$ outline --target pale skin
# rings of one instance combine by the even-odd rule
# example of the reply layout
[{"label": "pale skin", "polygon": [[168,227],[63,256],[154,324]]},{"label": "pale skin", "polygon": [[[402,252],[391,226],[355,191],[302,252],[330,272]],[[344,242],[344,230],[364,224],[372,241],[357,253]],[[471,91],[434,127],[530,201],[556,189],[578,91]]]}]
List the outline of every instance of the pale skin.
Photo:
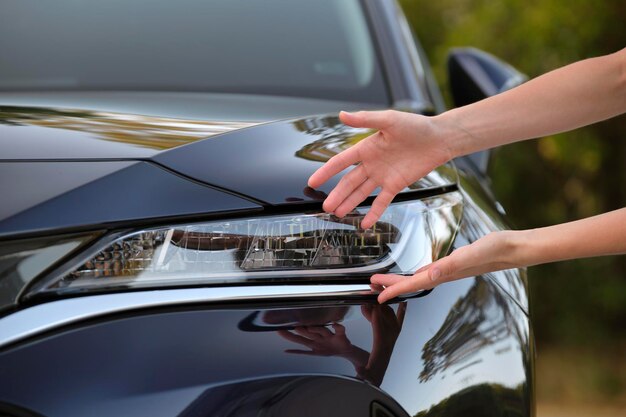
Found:
[{"label": "pale skin", "polygon": [[[397,193],[443,163],[460,156],[502,145],[567,131],[626,113],[626,48],[609,55],[580,61],[547,73],[511,90],[484,100],[431,117],[389,110],[372,112],[341,113],[340,118],[345,125],[375,129],[376,133],[330,159],[309,178],[309,187],[316,188],[351,165],[357,166],[343,177],[324,202],[324,210],[343,218],[376,189],[381,190],[360,226],[368,229],[376,222]],[[441,283],[494,271],[571,259],[626,253],[626,208],[577,221],[533,230],[494,232],[417,271],[412,277],[376,274],[371,279],[373,287],[380,290],[378,301],[382,303],[403,294],[431,288]]]}]

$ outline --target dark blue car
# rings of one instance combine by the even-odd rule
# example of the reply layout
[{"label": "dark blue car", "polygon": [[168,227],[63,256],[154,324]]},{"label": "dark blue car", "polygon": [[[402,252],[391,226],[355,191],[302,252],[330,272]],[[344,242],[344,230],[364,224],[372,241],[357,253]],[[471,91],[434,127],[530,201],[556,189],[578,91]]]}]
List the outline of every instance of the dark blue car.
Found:
[{"label": "dark blue car", "polygon": [[[340,124],[338,110],[391,108],[430,115],[446,110],[431,70],[398,5],[392,0],[193,0],[57,1],[10,0],[0,3],[0,416],[179,416],[183,417],[314,416],[534,416],[533,338],[525,270],[508,270],[446,284],[379,305],[368,281],[374,272],[407,274],[490,232],[507,228],[506,217],[489,190],[486,152],[469,156],[437,169],[399,194],[375,226],[367,231],[358,227],[374,195],[342,220],[322,211],[322,201],[339,177],[317,190],[307,188],[307,178],[328,159],[372,133]],[[461,106],[522,83],[523,75],[485,52],[467,48],[451,51],[448,67],[454,103]]]}]

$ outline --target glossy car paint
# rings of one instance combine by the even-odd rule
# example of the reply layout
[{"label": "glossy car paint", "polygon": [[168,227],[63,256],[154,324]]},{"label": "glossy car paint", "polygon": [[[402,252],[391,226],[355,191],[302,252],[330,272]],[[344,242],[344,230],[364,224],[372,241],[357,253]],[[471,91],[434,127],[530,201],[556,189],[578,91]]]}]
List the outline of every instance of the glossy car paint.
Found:
[{"label": "glossy car paint", "polygon": [[[161,219],[266,208],[278,205],[296,206],[305,202],[321,202],[340,179],[335,177],[317,191],[306,186],[308,177],[323,162],[369,135],[369,130],[350,128],[340,123],[336,116],[313,116],[251,126],[242,122],[192,122],[118,113],[100,113],[87,110],[74,110],[0,107],[4,124],[0,129],[5,133],[4,160],[0,162],[0,175],[13,181],[0,181],[0,192],[8,201],[0,210],[0,236],[51,231],[73,231],[99,224],[103,227],[113,223],[139,225]],[[412,186],[412,190],[429,189],[454,184],[457,178],[447,170],[433,172]],[[209,135],[206,129],[208,125],[232,132]],[[125,205],[109,205],[120,195],[125,195]],[[82,208],[77,214],[64,208],[78,206]]]},{"label": "glossy car paint", "polygon": [[[371,134],[370,130],[350,128],[342,124],[336,116],[328,117],[309,117],[290,121],[267,124],[237,131],[163,152],[152,158],[157,163],[198,181],[218,186],[273,205],[282,205],[308,201],[320,201],[337,183],[340,177],[335,177],[314,192],[306,186],[308,177],[318,168],[319,164]],[[455,179],[441,177],[435,172],[416,184],[412,189],[423,189],[451,184]],[[236,170],[230,169],[234,163],[238,166]],[[232,149],[238,149],[237,155],[233,155]],[[280,182],[280,187],[268,186]]]},{"label": "glossy car paint", "polygon": [[164,150],[169,149],[216,135],[266,122],[312,114],[336,113],[341,110],[376,109],[373,105],[312,99],[250,95],[233,95],[209,93],[110,92],[40,93],[10,93],[0,92],[0,145],[3,151],[0,155],[0,162],[12,160],[41,160],[149,158]]},{"label": "glossy car paint", "polygon": [[[80,416],[291,416],[348,415],[399,416],[534,416],[533,344],[525,270],[508,270],[443,285],[418,297],[378,306],[371,291],[338,298],[311,285],[305,296],[239,299],[231,297],[186,300],[167,289],[132,293],[138,295],[164,291],[174,300],[167,306],[109,309],[73,322],[29,332],[0,348],[0,411],[9,415]],[[315,111],[305,113],[303,102],[257,97],[232,97],[231,116],[219,110],[223,97],[200,96],[196,107],[190,95],[129,94],[96,94],[0,96],[0,194],[3,198],[0,239],[6,242],[19,237],[61,234],[78,230],[114,231],[125,228],[215,217],[321,209],[321,200],[338,179],[321,190],[306,189],[306,178],[329,157],[366,136],[368,132],[342,128],[335,119],[337,110],[364,107],[355,103],[314,102]],[[392,1],[364,1],[384,60],[393,106],[427,113],[439,110],[424,63],[424,73],[416,73],[397,22],[398,9]],[[491,231],[508,227],[481,174],[464,158],[457,176],[448,168],[432,174],[414,188],[425,191],[453,185],[463,193],[466,211],[454,247],[462,246]],[[13,314],[26,313],[44,301],[24,302]],[[277,118],[291,118],[283,122],[250,127]],[[53,301],[70,309],[72,299]],[[202,289],[219,295],[220,287]],[[221,169],[201,169],[217,163]],[[229,154],[227,143],[237,144]],[[114,293],[97,297],[124,297]],[[97,302],[96,296],[81,299]]]},{"label": "glossy car paint", "polygon": [[[154,164],[143,162],[11,162],[0,164],[0,173],[4,179],[0,183],[0,192],[7,201],[0,212],[0,238],[27,235],[65,232],[78,230],[110,227],[115,224],[153,221],[160,218],[183,217],[216,213],[257,210],[261,208],[258,204],[183,178]],[[123,198],[123,204],[115,204]]]},{"label": "glossy car paint", "polygon": [[[371,294],[358,300],[336,301],[320,295],[308,300],[246,301],[183,304],[166,308],[130,311],[93,318],[44,333],[4,348],[0,354],[4,378],[0,384],[0,401],[23,406],[47,416],[89,415],[218,415],[239,416],[256,415],[258,403],[271,415],[293,415],[292,397],[311,401],[310,409],[330,415],[343,415],[343,408],[334,405],[350,397],[344,391],[359,390],[359,397],[377,401],[396,415],[428,415],[445,411],[450,415],[531,415],[532,393],[532,341],[523,276],[517,271],[505,271],[443,285],[426,295],[399,303],[379,306]],[[497,227],[503,219],[480,208],[490,204],[480,197],[480,189],[464,188],[469,208],[455,246],[461,246],[476,238],[484,227]],[[315,401],[320,375],[346,388],[336,390],[331,403]],[[337,329],[328,325],[334,321],[345,327],[345,339]],[[323,336],[314,340],[305,337],[319,333]],[[359,354],[351,356],[348,344]],[[381,390],[363,387],[364,382]],[[311,353],[293,351],[313,349]]]},{"label": "glossy car paint", "polygon": [[[293,415],[282,411],[290,397],[283,381],[276,387],[276,378],[295,378],[301,382],[311,379],[311,394],[320,386],[312,382],[320,376],[341,378],[359,387],[364,381],[383,391],[362,389],[369,401],[375,399],[389,409],[397,410],[396,402],[410,415],[445,412],[452,415],[530,415],[532,346],[528,318],[524,310],[501,286],[502,272],[440,286],[425,296],[390,305],[377,305],[372,295],[359,301],[338,302],[321,298],[305,301],[203,303],[100,317],[35,337],[4,350],[0,355],[4,375],[0,387],[1,401],[28,407],[44,415],[220,415],[237,416],[258,415],[241,404],[263,404],[269,415]],[[346,400],[338,389],[330,403],[320,402],[305,389],[300,403],[310,401],[312,409],[330,415],[344,415],[336,404]],[[471,238],[475,225],[467,217],[456,244],[461,245]],[[339,322],[345,329],[345,339],[336,325],[331,333],[329,322]],[[222,414],[211,413],[218,403]],[[194,407],[202,412],[187,414]],[[351,356],[349,345],[358,353]]]}]

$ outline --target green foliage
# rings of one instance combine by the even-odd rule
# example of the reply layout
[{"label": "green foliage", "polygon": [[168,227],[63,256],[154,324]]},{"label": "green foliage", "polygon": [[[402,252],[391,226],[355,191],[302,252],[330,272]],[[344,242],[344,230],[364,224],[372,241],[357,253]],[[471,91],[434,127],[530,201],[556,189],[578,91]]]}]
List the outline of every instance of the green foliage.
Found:
[{"label": "green foliage", "polygon": [[[503,0],[495,2],[491,0],[401,0],[402,5],[413,28],[428,54],[444,93],[448,97],[445,69],[446,52],[453,46],[475,46],[498,56],[532,77],[580,59],[614,52],[626,46],[626,2],[619,0],[596,2],[585,0]],[[524,228],[538,227],[577,219],[624,207],[626,199],[626,116],[621,117],[569,133],[504,147],[495,152],[491,169],[495,192],[517,227]],[[566,262],[531,268],[529,274],[532,294],[535,329],[539,345],[591,345],[599,348],[607,344],[617,346],[626,344],[626,334],[623,330],[626,322],[626,256]]]}]

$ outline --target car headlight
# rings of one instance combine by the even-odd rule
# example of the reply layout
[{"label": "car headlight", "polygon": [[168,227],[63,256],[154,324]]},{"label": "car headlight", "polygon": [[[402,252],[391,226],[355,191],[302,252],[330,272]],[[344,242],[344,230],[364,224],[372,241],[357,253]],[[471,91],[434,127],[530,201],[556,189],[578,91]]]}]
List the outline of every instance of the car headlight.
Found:
[{"label": "car headlight", "polygon": [[393,203],[384,213],[374,227],[365,231],[358,226],[370,208],[360,207],[342,219],[326,213],[292,214],[175,225],[134,231],[104,242],[74,261],[73,265],[38,283],[31,288],[29,295],[50,293],[65,294],[77,292],[111,290],[125,288],[180,286],[217,284],[264,280],[313,281],[351,277],[369,277],[372,273],[385,272],[411,274],[418,268],[442,256],[448,251],[459,225],[462,209],[462,196],[457,191],[415,201]]},{"label": "car headlight", "polygon": [[16,304],[25,287],[47,270],[64,258],[70,255],[75,251],[98,237],[98,233],[24,239],[0,242],[0,311]]}]

